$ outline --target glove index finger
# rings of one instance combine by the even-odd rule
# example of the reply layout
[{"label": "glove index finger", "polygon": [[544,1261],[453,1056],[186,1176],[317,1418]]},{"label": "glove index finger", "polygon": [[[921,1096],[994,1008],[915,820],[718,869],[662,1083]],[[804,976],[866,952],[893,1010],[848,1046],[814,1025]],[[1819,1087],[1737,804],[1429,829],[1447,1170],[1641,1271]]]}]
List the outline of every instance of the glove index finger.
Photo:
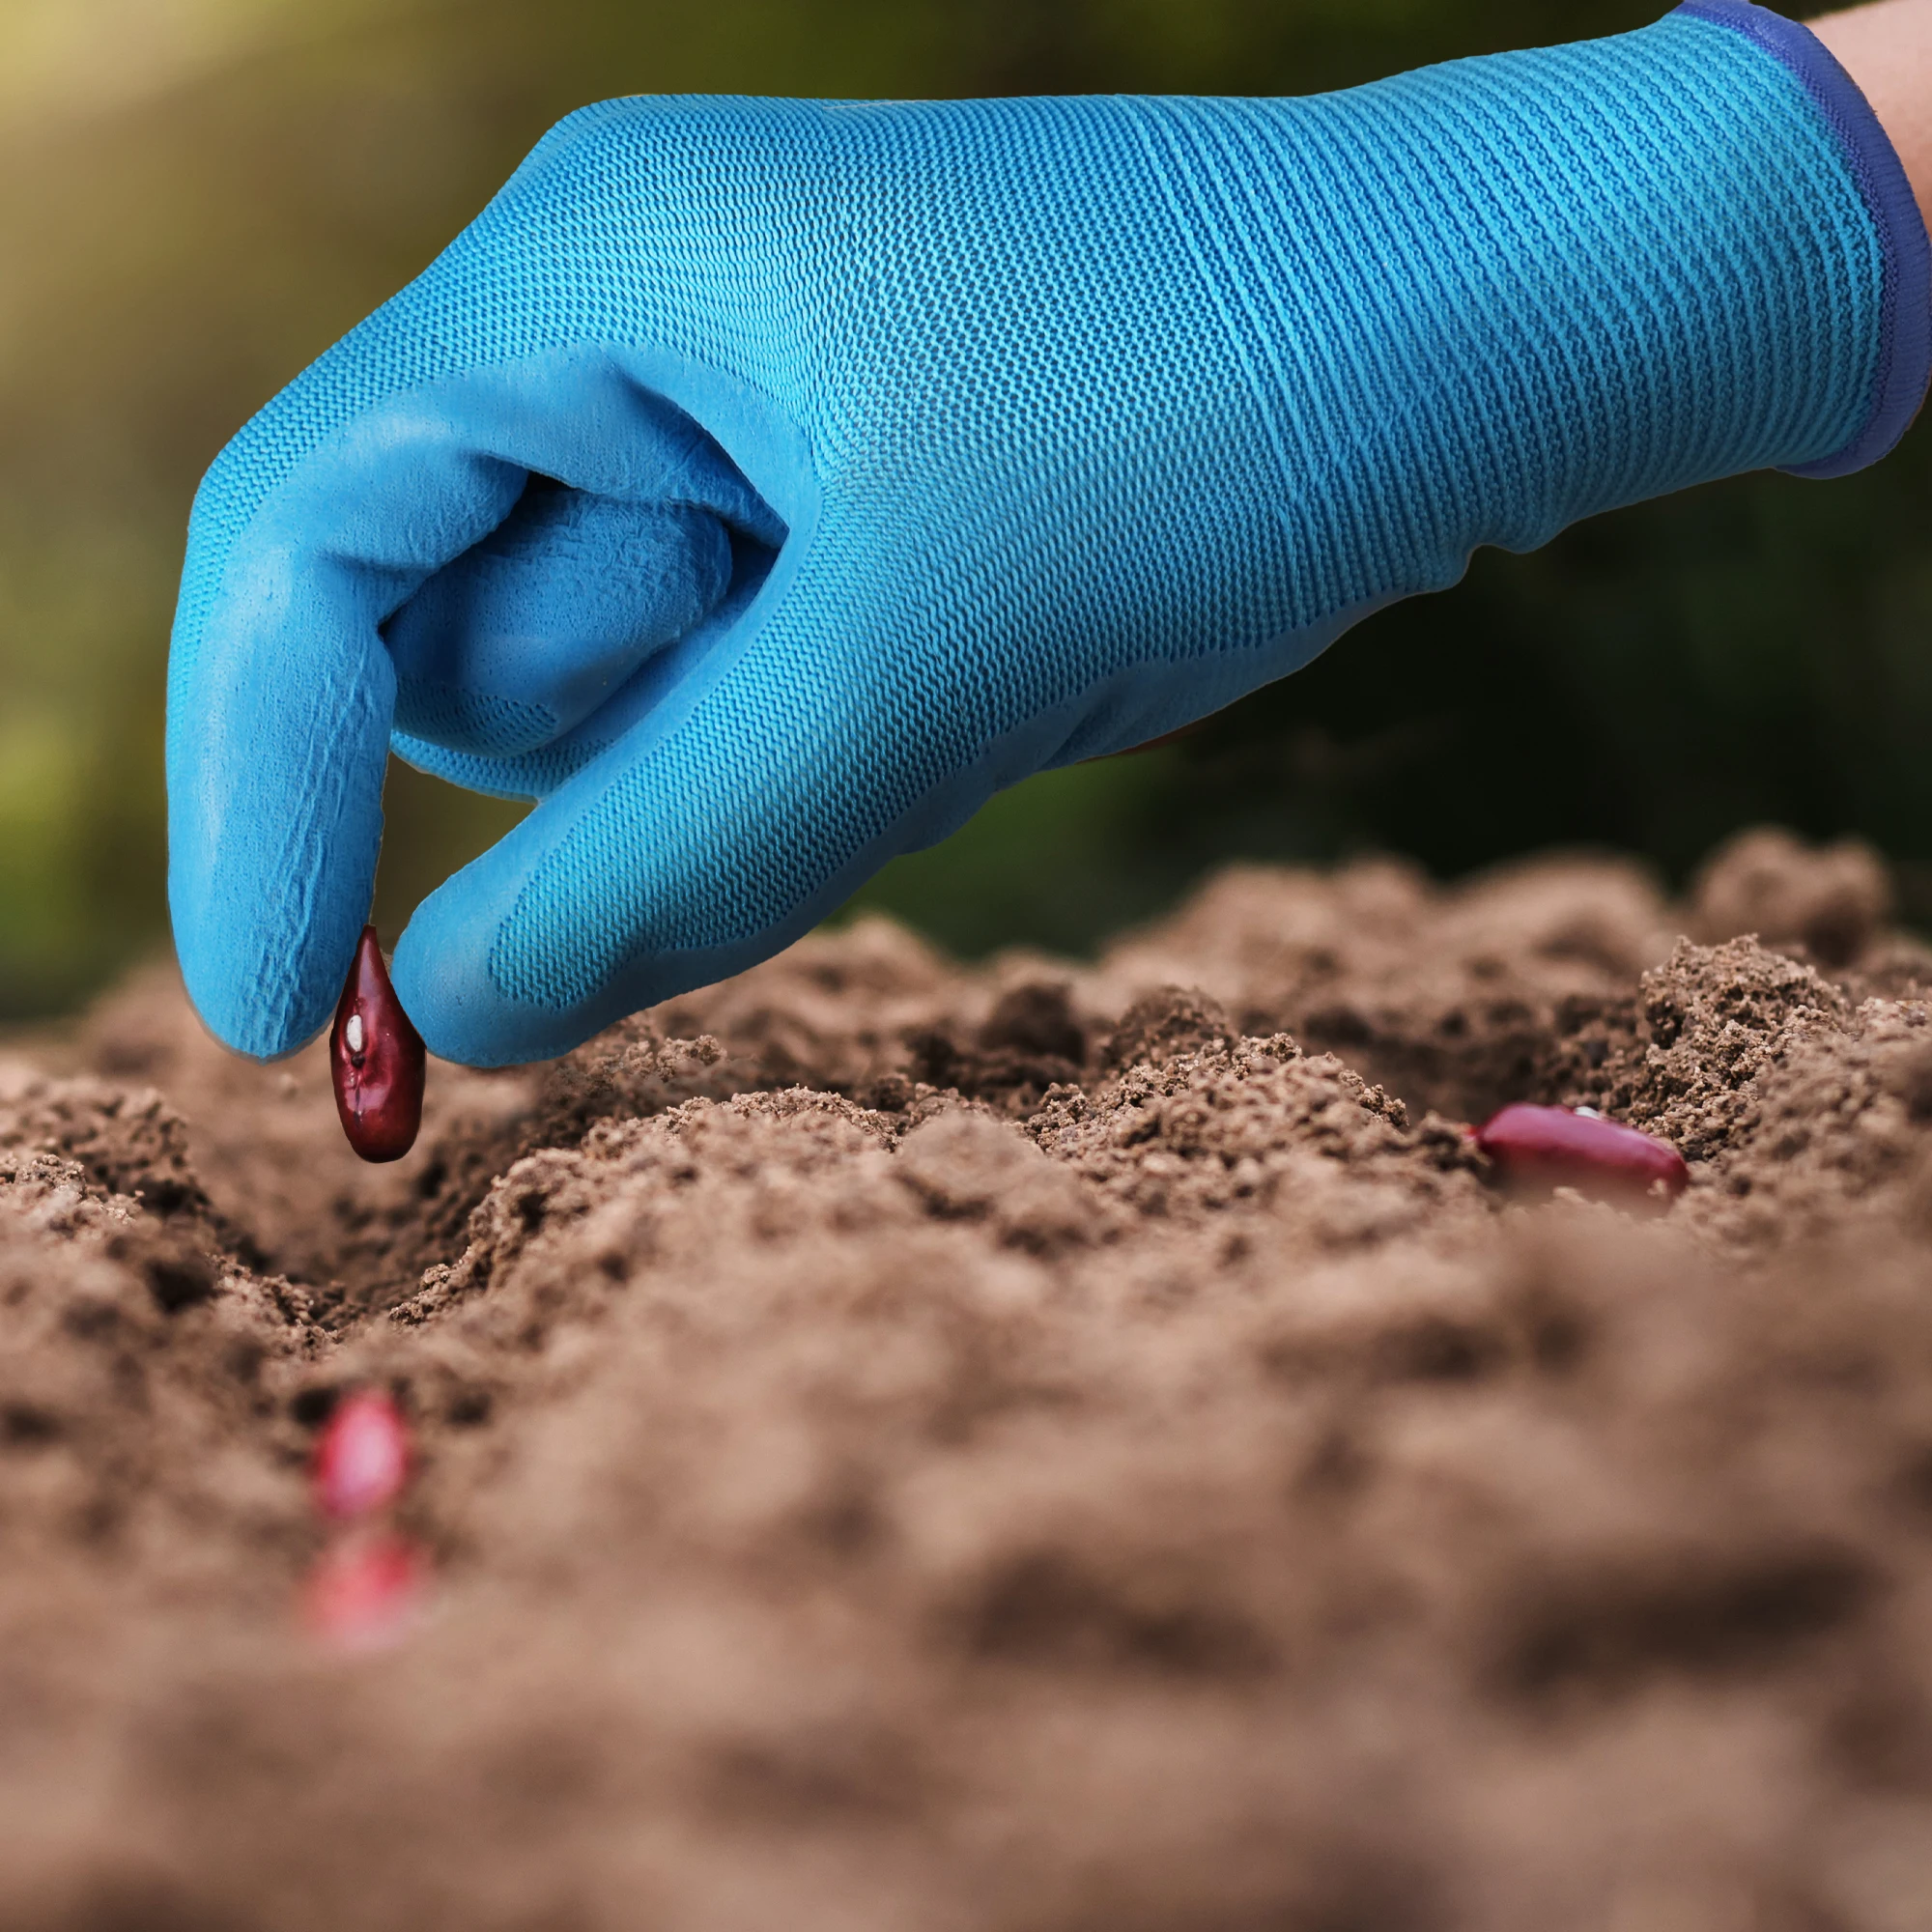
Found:
[{"label": "glove index finger", "polygon": [[466,445],[443,417],[394,406],[364,417],[304,459],[233,532],[208,504],[223,491],[219,462],[197,502],[171,652],[167,731],[171,915],[185,983],[201,1017],[228,1046],[264,1059],[293,1051],[327,1025],[372,897],[396,679],[379,626],[428,576],[486,534],[509,511],[526,480],[520,465]]}]

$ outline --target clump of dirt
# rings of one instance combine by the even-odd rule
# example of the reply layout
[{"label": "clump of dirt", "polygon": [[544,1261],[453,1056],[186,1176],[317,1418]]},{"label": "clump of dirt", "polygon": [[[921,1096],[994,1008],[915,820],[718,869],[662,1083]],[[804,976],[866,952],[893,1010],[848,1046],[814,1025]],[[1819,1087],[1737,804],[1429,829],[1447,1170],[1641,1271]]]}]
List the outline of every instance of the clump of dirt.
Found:
[{"label": "clump of dirt", "polygon": [[1769,946],[1794,951],[1828,967],[1849,967],[1871,951],[1893,908],[1893,893],[1884,863],[1874,851],[1855,840],[1811,850],[1784,831],[1768,827],[1740,836],[1716,854],[1691,883],[1690,913],[1692,937],[1712,943],[1749,931]]},{"label": "clump of dirt", "polygon": [[[631,1020],[552,1066],[487,1075],[438,1065],[418,1148],[395,1168],[363,1169],[340,1143],[320,1048],[266,1069],[220,1055],[159,970],[134,980],[67,1039],[22,1045],[0,1070],[0,1916],[28,1928],[616,1927],[1366,1932],[1706,1926],[1904,1932],[1932,1918],[1932,954],[1888,927],[1877,862],[1756,834],[1718,855],[1681,909],[1628,865],[1559,858],[1446,890],[1385,861],[1324,873],[1239,869],[1090,966],[1016,955],[964,970],[882,921],[815,936],[761,969]],[[419,1454],[400,1526],[434,1557],[432,1608],[393,1651],[348,1658],[320,1649],[290,1605],[322,1539],[303,1484],[316,1428],[354,1385],[385,1387],[410,1417]],[[1694,1180],[1667,1214],[1504,1197],[1462,1127],[1510,1099],[1586,1103],[1680,1145]]]}]

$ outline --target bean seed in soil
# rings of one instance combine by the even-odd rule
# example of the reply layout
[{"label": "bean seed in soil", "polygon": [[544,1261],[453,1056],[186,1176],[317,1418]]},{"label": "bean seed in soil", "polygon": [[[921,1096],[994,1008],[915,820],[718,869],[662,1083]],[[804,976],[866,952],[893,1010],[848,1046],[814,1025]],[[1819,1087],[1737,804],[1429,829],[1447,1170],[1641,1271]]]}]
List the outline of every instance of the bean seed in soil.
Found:
[{"label": "bean seed in soil", "polygon": [[312,1469],[315,1501],[322,1514],[336,1520],[348,1520],[377,1513],[398,1498],[409,1474],[410,1447],[407,1425],[389,1396],[379,1391],[361,1391],[347,1396],[332,1411],[317,1441]]},{"label": "bean seed in soil", "polygon": [[419,1129],[425,1079],[425,1046],[393,990],[374,926],[364,926],[338,1007],[330,1039],[330,1065],[339,1117],[352,1149],[365,1161],[377,1163],[400,1159],[413,1144]]},{"label": "bean seed in soil", "polygon": [[1475,1142],[1507,1181],[1547,1186],[1566,1185],[1596,1197],[1648,1195],[1659,1188],[1666,1198],[1675,1198],[1689,1182],[1688,1167],[1676,1148],[1632,1127],[1568,1108],[1516,1103],[1501,1110],[1474,1133]]},{"label": "bean seed in soil", "polygon": [[402,1639],[422,1601],[427,1568],[417,1548],[400,1537],[384,1534],[373,1537],[345,1539],[332,1545],[320,1555],[305,1579],[300,1605],[302,1621],[312,1635],[329,1649],[352,1654],[386,1649]]}]

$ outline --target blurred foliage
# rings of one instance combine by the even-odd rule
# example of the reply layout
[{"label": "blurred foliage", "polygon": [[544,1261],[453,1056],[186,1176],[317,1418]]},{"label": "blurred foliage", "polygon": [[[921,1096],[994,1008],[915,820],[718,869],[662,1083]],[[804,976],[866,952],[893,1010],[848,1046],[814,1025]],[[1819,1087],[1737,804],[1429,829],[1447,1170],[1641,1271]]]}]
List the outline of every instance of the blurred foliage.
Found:
[{"label": "blurred foliage", "polygon": [[[0,1019],[70,1008],[165,929],[159,743],[166,636],[185,513],[197,476],[232,430],[305,362],[436,254],[559,114],[602,95],[695,89],[855,97],[1102,90],[1299,92],[1352,82],[1425,61],[1641,24],[1661,7],[1553,0],[711,0],[701,9],[659,0],[0,0]],[[1859,831],[1908,861],[1930,861],[1932,539],[1918,509],[1932,449],[1923,429],[1881,470],[1828,487],[1756,476],[1596,521],[1527,559],[1484,553],[1457,590],[1383,612],[1303,674],[1248,700],[1178,747],[1044,777],[997,801],[945,846],[896,863],[864,893],[968,952],[1015,938],[1074,949],[1156,907],[1221,856],[1319,857],[1381,843],[1450,872],[1551,840],[1638,848],[1674,871],[1733,825],[1772,817],[1816,834]],[[516,815],[399,770],[393,781],[378,914],[392,934],[418,896]]]}]

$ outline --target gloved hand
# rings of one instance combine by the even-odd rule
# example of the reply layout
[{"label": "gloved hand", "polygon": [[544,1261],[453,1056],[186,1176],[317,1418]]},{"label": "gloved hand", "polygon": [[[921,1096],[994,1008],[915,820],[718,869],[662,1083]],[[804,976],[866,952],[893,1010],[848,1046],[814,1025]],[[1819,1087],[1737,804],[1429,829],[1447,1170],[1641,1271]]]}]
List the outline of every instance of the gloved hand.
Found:
[{"label": "gloved hand", "polygon": [[257,1056],[290,1051],[327,1023],[370,901],[385,752],[476,789],[541,799],[525,823],[424,903],[396,950],[396,987],[434,1052],[482,1065],[557,1054],[625,1012],[750,965],[805,931],[886,859],[945,836],[1002,785],[1169,731],[1303,664],[1368,611],[1457,579],[1476,544],[1531,548],[1581,514],[1754,466],[1837,473],[1889,448],[1922,395],[1928,363],[1927,241],[1894,155],[1861,97],[1807,32],[1734,0],[1696,0],[1646,31],[1594,43],[1458,63],[1334,96],[1273,101],[1124,99],[872,104],[696,99],[612,100],[565,120],[445,255],[282,393],[217,459],[196,501],[170,670],[171,901],[189,993],[221,1038]]}]

